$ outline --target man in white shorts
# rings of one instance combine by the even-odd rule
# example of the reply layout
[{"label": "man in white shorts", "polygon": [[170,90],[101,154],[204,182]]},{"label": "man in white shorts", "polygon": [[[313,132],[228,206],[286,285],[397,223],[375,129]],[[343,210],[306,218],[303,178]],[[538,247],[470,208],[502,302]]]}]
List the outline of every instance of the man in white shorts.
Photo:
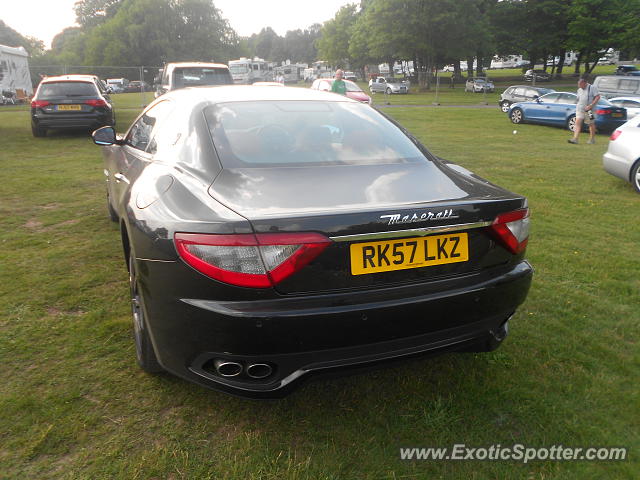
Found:
[{"label": "man in white shorts", "polygon": [[600,94],[596,87],[588,83],[586,77],[581,77],[578,82],[577,99],[575,124],[573,137],[567,141],[573,144],[577,144],[579,135],[582,129],[583,123],[589,126],[590,139],[586,142],[590,144],[595,143],[595,137],[596,130],[595,121],[595,115],[592,108],[597,104],[600,99]]}]

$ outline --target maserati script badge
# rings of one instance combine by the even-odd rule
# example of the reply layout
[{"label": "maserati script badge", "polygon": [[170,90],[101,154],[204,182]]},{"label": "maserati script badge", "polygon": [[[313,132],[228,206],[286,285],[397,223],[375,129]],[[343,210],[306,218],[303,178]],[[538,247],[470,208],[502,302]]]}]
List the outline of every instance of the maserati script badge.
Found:
[{"label": "maserati script badge", "polygon": [[417,213],[413,213],[413,215],[403,215],[399,214],[383,215],[379,217],[382,219],[388,220],[388,225],[407,224],[415,223],[424,221],[437,220],[452,219],[459,218],[459,215],[454,215],[452,209],[446,209],[437,213],[431,212],[426,212],[419,215]]}]

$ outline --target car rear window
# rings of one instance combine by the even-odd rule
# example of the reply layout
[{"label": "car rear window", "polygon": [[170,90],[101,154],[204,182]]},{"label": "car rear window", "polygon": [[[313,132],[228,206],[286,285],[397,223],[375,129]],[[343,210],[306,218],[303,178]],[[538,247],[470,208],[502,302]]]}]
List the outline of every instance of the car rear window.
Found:
[{"label": "car rear window", "polygon": [[349,102],[289,101],[261,101],[257,102],[233,102],[211,106],[204,110],[216,149],[223,165],[228,168],[237,167],[290,166],[303,164],[336,165],[419,162],[427,160],[416,145],[393,123],[368,106]]},{"label": "car rear window", "polygon": [[224,68],[206,67],[184,67],[173,70],[174,85],[176,88],[192,86],[199,86],[222,85],[232,84],[233,82],[228,69]]},{"label": "car rear window", "polygon": [[60,97],[73,97],[94,96],[98,93],[95,85],[89,82],[71,81],[67,81],[65,82],[50,82],[42,84],[38,93],[38,98],[42,99]]}]

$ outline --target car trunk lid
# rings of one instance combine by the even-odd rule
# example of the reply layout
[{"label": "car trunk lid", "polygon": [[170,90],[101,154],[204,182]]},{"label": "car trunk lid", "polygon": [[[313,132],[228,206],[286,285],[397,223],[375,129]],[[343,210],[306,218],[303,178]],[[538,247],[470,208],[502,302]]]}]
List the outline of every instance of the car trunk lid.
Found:
[{"label": "car trunk lid", "polygon": [[[209,188],[210,195],[250,221],[256,233],[318,232],[332,239],[332,243],[322,254],[303,269],[276,286],[280,293],[287,294],[377,287],[423,281],[455,275],[461,275],[509,261],[513,256],[501,247],[497,247],[485,230],[498,214],[525,206],[524,199],[476,177],[458,166],[433,161],[403,164],[224,169]],[[408,261],[412,253],[423,260],[421,267],[410,266],[420,263]],[[425,260],[434,256],[434,251],[442,257],[431,263]],[[462,259],[454,255],[462,253],[467,255]],[[432,237],[425,243],[425,235]]]}]

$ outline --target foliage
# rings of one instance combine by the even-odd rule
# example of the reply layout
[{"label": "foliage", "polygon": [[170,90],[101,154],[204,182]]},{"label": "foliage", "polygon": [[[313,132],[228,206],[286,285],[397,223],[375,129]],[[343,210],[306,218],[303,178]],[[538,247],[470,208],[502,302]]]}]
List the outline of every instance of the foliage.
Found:
[{"label": "foliage", "polygon": [[352,32],[357,19],[356,4],[349,4],[341,7],[332,19],[324,23],[321,30],[321,36],[318,42],[318,52],[321,58],[338,67],[345,67],[350,64],[351,56],[349,50],[349,45]]},{"label": "foliage", "polygon": [[42,54],[45,48],[44,43],[36,38],[22,35],[7,25],[0,19],[0,44],[13,47],[24,47],[31,56],[37,56]]}]

